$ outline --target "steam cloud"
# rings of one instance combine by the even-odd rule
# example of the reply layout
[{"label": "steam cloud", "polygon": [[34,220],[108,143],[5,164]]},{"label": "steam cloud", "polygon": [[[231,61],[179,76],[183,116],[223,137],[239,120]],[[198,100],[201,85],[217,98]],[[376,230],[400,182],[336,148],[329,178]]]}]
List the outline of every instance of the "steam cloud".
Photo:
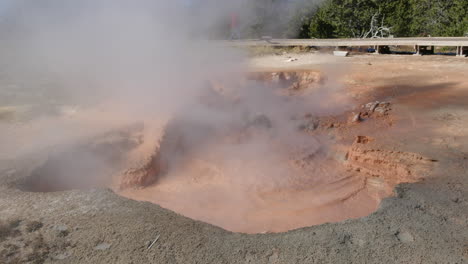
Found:
[{"label": "steam cloud", "polygon": [[[27,94],[26,99],[15,98],[26,103],[44,101],[44,105],[57,102],[87,106],[93,106],[110,102],[117,116],[112,116],[113,125],[133,120],[147,119],[156,116],[174,116],[191,124],[198,124],[215,132],[198,131],[189,126],[181,128],[195,155],[203,154],[207,147],[215,145],[218,153],[231,160],[238,156],[247,159],[262,158],[261,167],[269,172],[263,175],[272,175],[270,167],[282,157],[275,154],[281,145],[315,149],[322,147],[322,143],[304,136],[291,120],[292,116],[309,112],[320,114],[341,111],[342,107],[330,107],[321,103],[330,100],[334,90],[331,85],[318,91],[320,98],[311,95],[300,98],[285,98],[274,94],[271,88],[255,82],[238,83],[247,69],[243,53],[208,40],[211,36],[213,25],[226,18],[233,10],[242,11],[246,3],[242,1],[207,1],[202,9],[194,13],[184,1],[128,1],[120,0],[80,1],[10,1],[2,6],[1,39],[3,47],[0,55],[4,58],[4,70],[15,84]],[[84,134],[92,134],[107,127],[109,121],[86,119],[84,123],[57,121],[44,118],[36,122],[37,128],[32,134],[25,133],[21,139],[30,138],[26,151],[32,151],[44,146],[69,141]],[[260,113],[269,117],[275,128],[269,132],[267,141],[262,137],[252,137],[241,145],[220,143],[215,137],[230,129],[240,127]],[[206,83],[211,80],[222,80],[224,92],[233,94],[239,103],[228,102],[223,105],[221,99],[215,98],[214,103],[222,106],[210,106],[199,100],[211,91]],[[12,138],[17,138],[19,134],[2,132],[3,145],[10,151],[22,150]],[[287,173],[284,168],[277,167],[274,174],[280,179]],[[178,157],[169,157],[176,163]],[[280,143],[272,146],[272,141]]]},{"label": "steam cloud", "polygon": [[[114,111],[123,118],[122,112],[130,119],[140,119],[153,114],[169,115],[193,100],[208,80],[214,76],[228,72],[238,72],[242,58],[237,51],[226,49],[206,41],[206,35],[201,35],[209,20],[217,20],[225,10],[194,15],[182,1],[126,1],[122,0],[78,1],[24,1],[3,1],[0,27],[2,71],[6,77],[2,104],[34,105],[37,113],[52,105],[62,105],[95,106],[109,101],[113,102]],[[104,127],[98,123],[110,120],[85,120],[85,124],[77,124],[70,121],[58,123],[45,117],[31,125],[33,129],[25,128],[23,133],[7,128],[1,130],[4,153],[13,156],[36,150],[44,146],[61,142],[87,134],[91,134]],[[204,17],[204,21],[199,21],[198,16]],[[114,121],[118,123],[115,117],[108,117]]]}]

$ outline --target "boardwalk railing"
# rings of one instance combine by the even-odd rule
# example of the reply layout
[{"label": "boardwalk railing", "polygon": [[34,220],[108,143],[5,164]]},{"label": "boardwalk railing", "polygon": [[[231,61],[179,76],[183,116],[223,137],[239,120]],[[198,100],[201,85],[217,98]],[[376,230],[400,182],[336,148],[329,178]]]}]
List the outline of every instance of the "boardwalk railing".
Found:
[{"label": "boardwalk railing", "polygon": [[386,38],[364,39],[272,39],[258,40],[250,39],[229,41],[230,45],[239,46],[298,46],[321,47],[357,47],[370,46],[375,47],[378,52],[382,46],[414,46],[417,55],[422,50],[427,50],[428,47],[441,46],[446,46],[457,47],[457,55],[461,56],[468,53],[468,37],[428,37],[424,38]]}]

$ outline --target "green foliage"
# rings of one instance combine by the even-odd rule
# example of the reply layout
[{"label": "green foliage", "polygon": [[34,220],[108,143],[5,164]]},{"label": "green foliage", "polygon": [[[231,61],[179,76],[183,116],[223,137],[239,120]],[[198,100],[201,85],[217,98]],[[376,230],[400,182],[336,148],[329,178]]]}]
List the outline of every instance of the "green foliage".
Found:
[{"label": "green foliage", "polygon": [[336,37],[335,34],[337,26],[332,20],[330,20],[328,16],[332,13],[331,12],[330,10],[326,8],[320,8],[317,12],[316,14],[311,21],[309,31],[309,35],[310,37],[319,38],[331,38]]},{"label": "green foliage", "polygon": [[352,38],[371,37],[371,21],[375,33],[380,28],[387,28],[378,34],[386,36],[390,34],[396,37],[425,36],[463,36],[468,34],[468,0],[325,0],[321,1],[313,0],[290,1],[284,0],[249,0],[250,19],[244,31],[243,37],[259,37],[264,35],[282,38]]},{"label": "green foliage", "polygon": [[468,33],[468,1],[464,0],[395,0],[391,1],[383,0],[326,0],[323,3],[310,18],[309,32],[309,37],[318,38],[335,38],[364,37],[371,27],[371,22],[374,16],[374,23],[377,27],[384,26],[390,28],[391,34],[397,37],[422,36],[463,36]]},{"label": "green foliage", "polygon": [[408,37],[412,36],[410,29],[413,19],[410,1],[406,0],[402,0],[388,1],[382,0],[379,4],[382,13],[385,14],[385,19],[384,24],[392,28],[391,29],[392,34],[398,37]]},{"label": "green foliage", "polygon": [[448,25],[445,32],[444,32],[443,36],[468,36],[468,0],[454,0],[452,5],[448,12]]}]

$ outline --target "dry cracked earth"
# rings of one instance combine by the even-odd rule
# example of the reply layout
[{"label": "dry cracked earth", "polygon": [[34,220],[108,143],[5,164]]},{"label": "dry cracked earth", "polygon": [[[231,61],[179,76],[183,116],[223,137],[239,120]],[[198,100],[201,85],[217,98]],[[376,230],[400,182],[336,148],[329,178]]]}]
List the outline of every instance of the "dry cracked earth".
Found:
[{"label": "dry cracked earth", "polygon": [[[300,129],[311,138],[324,136],[334,144],[326,155],[318,151],[286,160],[307,177],[310,164],[320,164],[318,172],[336,171],[332,178],[295,178],[295,184],[269,188],[246,189],[234,181],[226,181],[218,166],[186,159],[185,168],[199,167],[198,174],[175,181],[170,177],[154,179],[164,166],[154,155],[155,148],[141,123],[118,128],[111,117],[95,124],[84,117],[89,127],[70,120],[83,118],[80,113],[61,111],[53,116],[68,115],[66,120],[60,118],[38,125],[34,123],[36,111],[5,103],[0,113],[2,147],[0,161],[0,263],[460,263],[468,263],[468,81],[468,61],[464,58],[436,56],[358,55],[346,58],[312,54],[288,54],[298,59],[292,62],[282,54],[251,59],[252,78],[268,82],[284,82],[286,93],[294,93],[330,78],[344,89],[339,91],[351,98],[352,107],[336,114],[316,117],[304,113]],[[70,143],[43,144],[24,155],[11,155],[17,148],[26,149],[34,139],[44,137],[39,126],[52,125],[65,121],[70,130],[86,129]],[[89,158],[88,149],[95,155],[109,157],[108,163],[119,163],[124,174],[118,177],[118,183],[93,178],[93,173],[81,166],[79,172],[73,168]],[[248,201],[224,200],[219,190],[228,193],[233,190],[241,192]],[[130,169],[122,157],[129,152],[144,162]],[[105,113],[82,110],[85,115],[104,120]],[[265,128],[271,126],[267,117],[254,120]],[[79,146],[87,151],[75,153],[68,151],[69,145]],[[3,80],[4,92],[11,96],[12,86]],[[61,182],[60,176],[72,174],[67,182]],[[181,170],[180,175],[189,175],[188,170]],[[163,141],[159,150],[163,153]]]}]

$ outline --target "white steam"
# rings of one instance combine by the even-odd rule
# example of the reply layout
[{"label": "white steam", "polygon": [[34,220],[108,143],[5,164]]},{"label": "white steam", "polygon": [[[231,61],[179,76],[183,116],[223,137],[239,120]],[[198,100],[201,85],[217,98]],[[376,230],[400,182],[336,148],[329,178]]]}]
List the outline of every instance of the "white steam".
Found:
[{"label": "white steam", "polygon": [[[277,180],[286,174],[287,168],[280,165],[272,169],[269,164],[276,164],[285,157],[275,154],[284,146],[308,148],[313,152],[324,145],[300,132],[292,118],[309,112],[320,114],[342,111],[342,107],[323,104],[331,98],[329,87],[319,89],[320,98],[313,94],[300,98],[280,96],[274,93],[271,88],[252,81],[243,83],[239,81],[247,70],[242,53],[208,40],[217,23],[235,10],[248,14],[243,2],[223,1],[207,1],[204,9],[195,12],[183,1],[144,1],[107,0],[67,1],[60,0],[30,1],[12,1],[4,11],[1,26],[2,56],[5,60],[3,69],[25,94],[38,94],[28,102],[44,100],[44,104],[60,102],[87,107],[106,104],[115,115],[105,119],[100,116],[82,118],[79,122],[42,119],[31,125],[35,130],[20,134],[22,143],[9,140],[19,136],[16,132],[0,135],[9,151],[30,152],[51,144],[57,144],[73,140],[80,136],[93,134],[129,121],[170,116],[202,127],[199,132],[190,125],[180,127],[195,155],[206,153],[207,146],[215,146],[217,157],[225,157],[227,161],[260,158],[256,164],[269,172],[262,175],[276,175]],[[216,136],[229,134],[229,130],[237,131],[259,115],[267,116],[273,124],[266,137],[251,136],[241,144],[220,142]],[[223,102],[223,96],[212,99],[213,106],[203,100],[212,91],[207,83],[213,80],[221,80],[226,93],[231,93],[235,99]],[[80,169],[75,166],[69,170]]]}]

